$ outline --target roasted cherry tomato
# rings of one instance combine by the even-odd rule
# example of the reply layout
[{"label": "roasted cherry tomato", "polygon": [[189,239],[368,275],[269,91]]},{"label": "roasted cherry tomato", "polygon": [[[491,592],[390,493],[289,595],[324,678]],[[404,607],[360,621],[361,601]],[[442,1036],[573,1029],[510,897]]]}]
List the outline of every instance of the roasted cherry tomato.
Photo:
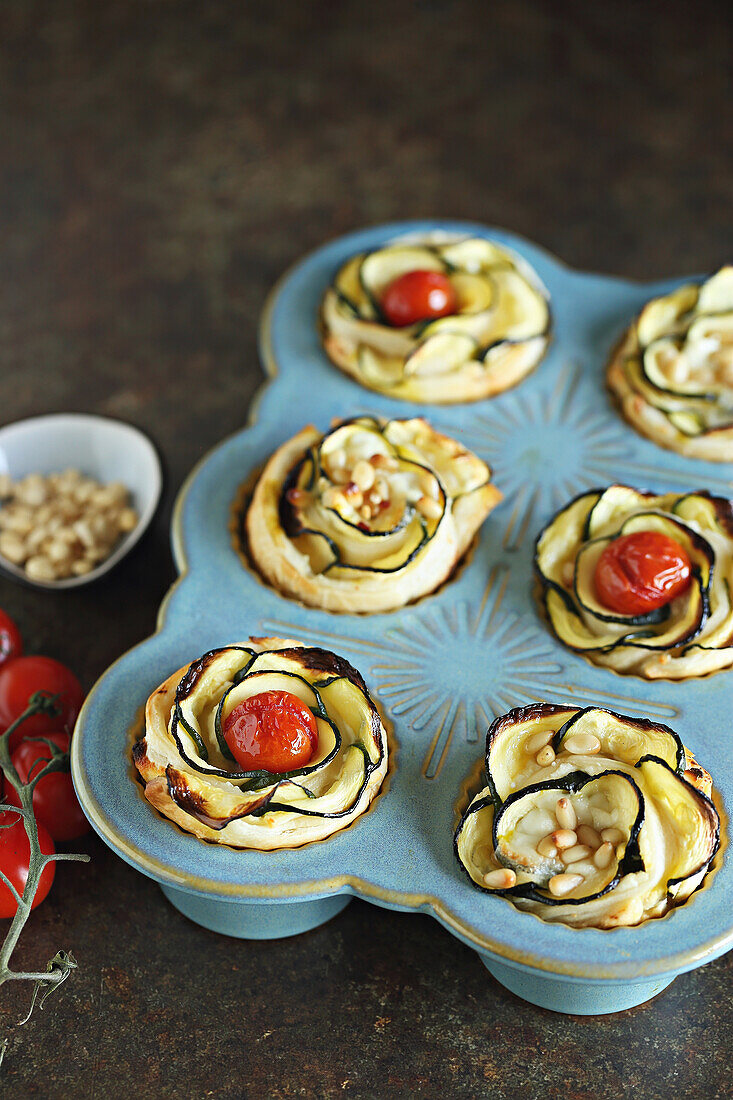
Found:
[{"label": "roasted cherry tomato", "polygon": [[244,770],[262,770],[275,773],[291,771],[306,766],[317,749],[318,737],[316,720],[308,707],[295,694],[280,690],[270,690],[251,697],[235,707],[225,720],[223,727],[225,740],[236,760]]},{"label": "roasted cherry tomato", "polygon": [[22,641],[20,631],[15,623],[4,611],[0,610],[0,666],[12,658],[20,656],[22,652]]},{"label": "roasted cherry tomato", "polygon": [[70,670],[54,659],[41,656],[21,656],[9,661],[0,667],[0,730],[6,730],[27,708],[30,697],[37,691],[44,691],[59,696],[57,701],[60,711],[56,715],[36,714],[24,721],[11,738],[10,748],[12,752],[22,738],[42,735],[62,729],[70,734],[82,704],[84,696],[80,683]]},{"label": "roasted cherry tomato", "polygon": [[[66,771],[57,771],[45,776],[35,787],[33,795],[33,807],[37,820],[43,823],[54,841],[68,841],[84,835],[90,827],[75,794],[70,773]],[[24,739],[12,754],[11,758],[22,782],[26,783],[39,773],[52,756],[50,748],[41,740]],[[64,752],[69,751],[70,737],[66,732],[44,734],[45,739],[51,742]],[[6,801],[13,805],[20,805],[19,797],[12,785],[7,784]]]},{"label": "roasted cherry tomato", "polygon": [[419,321],[438,318],[455,312],[457,307],[456,294],[450,281],[443,273],[424,270],[415,270],[398,277],[384,291],[381,302],[381,310],[388,323],[397,327],[407,326]]},{"label": "roasted cherry tomato", "polygon": [[[0,825],[8,827],[0,827],[0,869],[19,893],[23,893],[28,875],[30,854],[30,846],[22,818],[11,811],[0,814]],[[33,909],[44,900],[50,890],[55,874],[55,862],[50,862],[43,870],[32,904]],[[17,910],[17,903],[5,883],[0,879],[0,917],[13,917]],[[39,821],[38,826],[38,835],[41,852],[45,855],[55,854],[54,842],[46,829]]]},{"label": "roasted cherry tomato", "polygon": [[606,607],[621,614],[636,615],[660,608],[686,590],[691,580],[691,564],[685,549],[671,537],[656,531],[641,531],[619,537],[608,544],[597,562],[594,579],[597,599]]}]

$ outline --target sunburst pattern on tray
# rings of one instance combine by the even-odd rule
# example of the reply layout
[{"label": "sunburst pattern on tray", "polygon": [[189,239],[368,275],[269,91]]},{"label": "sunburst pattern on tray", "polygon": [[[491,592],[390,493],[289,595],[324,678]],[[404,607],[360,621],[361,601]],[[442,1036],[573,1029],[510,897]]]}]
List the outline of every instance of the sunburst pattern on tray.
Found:
[{"label": "sunburst pattern on tray", "polygon": [[[595,377],[590,377],[579,364],[568,363],[559,369],[552,393],[513,391],[487,410],[476,413],[470,424],[460,430],[445,423],[441,429],[454,434],[491,464],[496,482],[508,501],[498,516],[507,516],[502,543],[505,550],[514,551],[529,537],[534,539],[541,515],[547,515],[584,490],[619,480],[639,486],[697,488],[701,475],[693,469],[673,469],[667,464],[643,464],[629,457],[629,432],[610,407]],[[708,488],[729,494],[733,484],[730,478],[704,476]]]},{"label": "sunburst pattern on tray", "polygon": [[[580,705],[601,699],[665,718],[673,717],[678,711],[671,705],[639,701],[627,696],[595,690],[591,692],[568,681],[565,669],[548,634],[532,619],[504,606],[509,574],[507,566],[493,566],[478,604],[463,600],[447,604],[428,603],[400,617],[399,624],[387,629],[378,642],[308,627],[310,641],[365,655],[371,688],[396,718],[404,717],[415,732],[429,737],[421,770],[426,779],[438,778],[454,740],[472,743],[481,739],[494,716],[526,703],[546,699]],[[263,631],[298,636],[304,629],[295,622],[265,620]],[[476,656],[489,641],[491,659],[477,669]]]}]

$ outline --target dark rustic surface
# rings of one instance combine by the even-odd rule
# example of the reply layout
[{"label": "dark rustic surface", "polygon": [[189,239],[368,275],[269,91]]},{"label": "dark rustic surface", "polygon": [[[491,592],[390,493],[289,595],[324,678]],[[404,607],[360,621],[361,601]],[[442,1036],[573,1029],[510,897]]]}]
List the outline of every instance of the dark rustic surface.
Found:
[{"label": "dark rustic surface", "polygon": [[[173,495],[190,467],[212,444],[241,425],[260,379],[255,342],[257,316],[269,285],[300,253],[345,230],[384,219],[440,214],[500,223],[536,239],[574,265],[645,278],[709,269],[730,256],[731,136],[725,127],[732,47],[726,5],[443,2],[232,2],[3,0],[0,11],[0,421],[43,412],[81,409],[120,416],[145,428],[160,446],[169,476],[165,501],[151,535],[105,582],[54,598],[0,581],[0,601],[22,624],[29,650],[64,658],[89,686],[113,658],[152,630],[159,601],[173,576],[166,532]],[[30,920],[17,961],[40,965],[60,946],[72,948],[81,964],[61,995],[23,1029],[14,1028],[29,990],[1,989],[0,1028],[13,1037],[0,1080],[0,1094],[21,1097],[514,1097],[601,1098],[635,1094],[646,1099],[731,1096],[733,955],[679,980],[648,1007],[609,1018],[567,1018],[532,1009],[493,984],[473,954],[427,917],[397,915],[356,902],[330,924],[300,938],[267,944],[229,941],[191,925],[165,903],[158,889],[90,838],[91,866],[60,866],[52,896]]]}]

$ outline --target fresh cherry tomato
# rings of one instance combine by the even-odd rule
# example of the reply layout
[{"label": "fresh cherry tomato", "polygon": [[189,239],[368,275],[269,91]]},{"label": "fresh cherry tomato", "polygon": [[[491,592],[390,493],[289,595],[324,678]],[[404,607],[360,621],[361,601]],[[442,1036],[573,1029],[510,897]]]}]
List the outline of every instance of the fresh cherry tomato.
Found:
[{"label": "fresh cherry tomato", "polygon": [[618,613],[632,615],[639,614],[662,607],[686,590],[691,580],[691,564],[685,549],[671,537],[656,531],[640,531],[617,538],[608,544],[600,556],[596,566],[594,580],[597,599],[605,606]]},{"label": "fresh cherry tomato", "polygon": [[[30,847],[22,817],[10,811],[0,814],[0,824],[8,827],[0,827],[0,869],[19,893],[23,893],[28,875],[30,854]],[[33,909],[44,900],[50,890],[55,874],[55,863],[51,862],[43,869],[32,904]],[[13,917],[17,910],[17,903],[5,883],[0,879],[0,917]],[[41,852],[46,855],[55,854],[54,842],[46,829],[39,821],[38,826],[38,835]]]},{"label": "fresh cherry tomato", "polygon": [[316,721],[310,709],[295,695],[287,691],[270,690],[251,697],[235,707],[225,720],[223,728],[225,740],[236,760],[244,770],[263,770],[275,773],[291,771],[307,765],[317,748],[318,738]]},{"label": "fresh cherry tomato", "polygon": [[4,611],[0,610],[0,665],[1,665],[13,658],[18,657],[22,654],[22,640],[20,632],[16,624]]},{"label": "fresh cherry tomato", "polygon": [[433,319],[454,313],[457,307],[456,294],[450,281],[443,273],[425,270],[415,270],[398,277],[384,291],[381,302],[381,310],[389,324],[398,327],[410,325],[421,320]]},{"label": "fresh cherry tomato", "polygon": [[81,706],[84,696],[80,683],[70,670],[54,659],[41,656],[20,656],[0,666],[0,730],[6,730],[27,708],[30,697],[37,691],[44,691],[59,696],[57,703],[61,710],[56,715],[36,714],[25,721],[11,737],[10,746],[11,753],[24,737],[33,737],[56,731],[60,728],[70,733]]},{"label": "fresh cherry tomato", "polygon": [[[37,820],[43,823],[54,841],[68,841],[84,835],[90,827],[75,794],[70,773],[66,771],[57,771],[45,776],[35,787],[33,795],[33,807]],[[26,783],[39,773],[52,756],[50,748],[43,741],[24,739],[12,754],[11,758],[22,782]],[[69,751],[70,739],[68,733],[58,732],[44,735],[45,739],[51,742],[64,752]],[[7,784],[6,801],[13,805],[20,805],[19,796],[11,784]]]}]

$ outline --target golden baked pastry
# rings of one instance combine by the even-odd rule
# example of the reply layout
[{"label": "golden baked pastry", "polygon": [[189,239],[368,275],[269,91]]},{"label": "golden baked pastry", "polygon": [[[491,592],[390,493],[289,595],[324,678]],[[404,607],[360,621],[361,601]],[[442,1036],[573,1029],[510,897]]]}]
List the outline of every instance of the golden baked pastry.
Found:
[{"label": "golden baked pastry", "polygon": [[[687,679],[733,666],[733,506],[731,501],[703,492],[654,496],[620,484],[584,493],[556,514],[537,540],[535,564],[548,619],[559,640],[599,665],[650,679]],[[622,569],[615,575],[622,585],[626,580],[632,602],[613,605],[606,602],[608,587],[598,569],[613,566],[620,553]],[[675,562],[686,562],[686,574],[681,587],[670,588]],[[651,567],[655,544],[664,551],[656,578]],[[622,560],[626,547],[637,553]],[[633,576],[640,568],[647,576]],[[638,605],[632,597],[642,596]]]},{"label": "golden baked pastry", "polygon": [[624,416],[637,431],[659,445],[684,455],[719,462],[733,462],[733,266],[725,266],[701,285],[688,284],[667,295],[651,300],[630,327],[614,353],[607,370],[608,385],[619,401]]},{"label": "golden baked pastry", "polygon": [[[325,294],[321,308],[321,328],[324,347],[331,361],[366,387],[411,402],[444,404],[476,401],[501,392],[517,384],[539,363],[549,343],[550,315],[546,292],[535,272],[523,259],[484,238],[449,239],[435,234],[416,242],[394,242],[371,252],[355,255],[341,267]],[[400,280],[433,273],[443,280],[447,297],[438,297],[438,307],[432,306],[430,295],[424,295],[423,310],[418,306],[400,319],[389,307],[388,298]]]},{"label": "golden baked pastry", "polygon": [[361,417],[342,422],[324,435],[309,425],[275,451],[258,479],[246,516],[246,535],[250,557],[261,574],[282,593],[311,606],[342,612],[378,612],[394,609],[434,590],[451,575],[482,523],[502,496],[490,482],[491,471],[478,457],[419,418],[400,420]]},{"label": "golden baked pastry", "polygon": [[[133,761],[145,785],[145,797],[155,809],[197,837],[238,848],[271,849],[295,847],[325,838],[349,825],[368,808],[386,776],[388,760],[386,731],[361,676],[348,662],[328,651],[277,638],[251,638],[248,642],[216,649],[171,675],[151,695],[146,705],[144,737],[133,746]],[[303,756],[303,732],[311,738]],[[284,742],[283,723],[293,736]],[[282,762],[272,771],[272,761]]]},{"label": "golden baked pastry", "polygon": [[711,798],[712,780],[669,727],[594,707],[583,710],[543,703],[516,709],[496,719],[488,731],[486,746],[486,786],[472,799],[455,832],[455,849],[460,865],[479,889],[498,894],[547,921],[579,927],[611,928],[642,923],[685,901],[701,884],[719,847],[719,817]]}]

